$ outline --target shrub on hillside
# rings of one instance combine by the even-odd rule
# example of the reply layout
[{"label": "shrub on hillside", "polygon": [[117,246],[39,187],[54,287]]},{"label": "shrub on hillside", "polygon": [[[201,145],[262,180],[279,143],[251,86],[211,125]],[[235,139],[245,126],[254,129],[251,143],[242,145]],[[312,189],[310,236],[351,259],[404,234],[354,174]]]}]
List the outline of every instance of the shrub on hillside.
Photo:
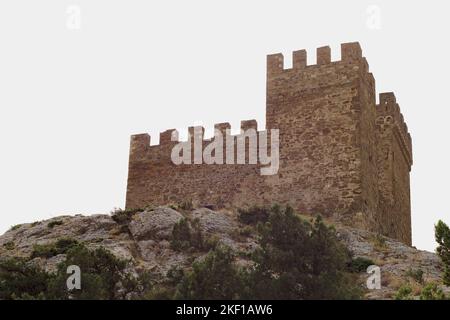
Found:
[{"label": "shrub on hillside", "polygon": [[[0,300],[11,299],[120,299],[144,296],[151,288],[153,282],[148,273],[144,273],[137,277],[132,276],[127,272],[128,262],[117,258],[104,248],[90,250],[82,244],[72,244],[66,252],[66,260],[58,265],[56,273],[52,274],[46,272],[31,262],[24,259],[9,259],[0,261]],[[81,273],[81,290],[68,291],[66,282],[68,277],[67,269],[71,264],[80,267]],[[63,240],[59,246],[64,247]],[[69,246],[70,241],[64,243]]]},{"label": "shrub on hillside", "polygon": [[189,222],[186,218],[184,218],[179,221],[173,226],[171,242],[171,245],[174,250],[181,250],[186,249],[190,247],[191,237],[191,228]]},{"label": "shrub on hillside", "polygon": [[447,300],[448,298],[444,293],[442,289],[440,289],[436,283],[428,283],[422,290],[420,297],[421,300]]},{"label": "shrub on hillside", "polygon": [[400,287],[394,296],[394,299],[397,300],[413,300],[412,288],[410,284],[406,283],[400,286]]},{"label": "shrub on hillside", "polygon": [[56,221],[52,221],[48,223],[47,227],[51,229],[55,227],[56,226],[61,225],[65,222],[58,220],[54,220]]},{"label": "shrub on hillside", "polygon": [[193,210],[194,206],[192,200],[190,199],[184,201],[179,204],[179,208],[183,210],[189,211]]},{"label": "shrub on hillside", "polygon": [[253,266],[247,269],[239,269],[233,262],[233,254],[228,248],[218,247],[208,254],[204,260],[195,263],[192,271],[183,276],[177,290],[176,298],[191,299],[344,299],[360,298],[361,294],[355,275],[351,275],[348,266],[351,260],[350,252],[337,240],[334,229],[324,225],[321,219],[317,218],[313,225],[308,223],[295,214],[291,208],[282,209],[275,207],[271,212],[267,223],[259,225],[258,229],[260,237],[259,243],[261,247],[252,257]]},{"label": "shrub on hillside", "polygon": [[0,261],[0,300],[21,299],[39,299],[46,292],[50,277],[47,273],[24,259],[14,258]]},{"label": "shrub on hillside", "polygon": [[438,244],[437,253],[441,259],[443,263],[444,267],[443,281],[445,285],[450,286],[450,229],[444,222],[440,220],[435,227],[435,237]]},{"label": "shrub on hillside", "polygon": [[7,250],[13,250],[15,247],[15,243],[13,241],[9,241],[5,243],[4,242],[3,247]]},{"label": "shrub on hillside", "polygon": [[276,210],[272,212],[267,223],[259,226],[261,249],[257,251],[254,259],[255,263],[255,269],[249,276],[249,298],[258,299],[352,299],[360,297],[361,293],[355,277],[349,273],[348,265],[351,260],[350,252],[338,241],[334,228],[326,226],[319,216],[312,224],[303,220],[293,212],[292,208],[288,207],[284,210]]},{"label": "shrub on hillside", "polygon": [[[117,258],[107,250],[101,247],[94,250],[90,250],[83,245],[78,245],[71,248],[67,253],[66,260],[58,265],[58,270],[56,276],[50,281],[48,293],[51,299],[90,299],[116,299],[123,298],[125,294],[136,289],[138,284],[127,274],[126,269],[129,262]],[[68,293],[66,284],[67,276],[67,268],[72,265],[77,265],[82,272],[82,286],[81,290],[74,290]],[[120,284],[122,292],[118,289]]]},{"label": "shrub on hillside", "polygon": [[242,286],[243,284],[238,269],[233,263],[233,252],[227,247],[218,246],[213,250],[201,261],[195,262],[193,266],[193,270],[182,277],[180,284],[177,289],[175,296],[176,299],[214,299],[236,299],[241,297],[243,290]]},{"label": "shrub on hillside", "polygon": [[172,249],[179,251],[186,250],[190,248],[194,248],[200,250],[208,250],[211,248],[212,242],[204,238],[203,233],[201,232],[199,220],[195,218],[192,222],[185,218],[183,218],[174,225],[172,232],[171,245]]},{"label": "shrub on hillside", "polygon": [[111,212],[111,217],[116,223],[121,224],[127,224],[131,221],[132,216],[141,211],[143,211],[143,209],[127,209],[123,210],[119,208],[120,209],[116,209]]},{"label": "shrub on hillside", "polygon": [[406,275],[416,281],[417,283],[422,284],[424,283],[424,277],[423,279],[424,272],[423,270],[419,268],[420,269],[414,269],[410,268],[406,273]]},{"label": "shrub on hillside", "polygon": [[[32,267],[27,261],[17,262],[9,261],[4,266],[0,265],[0,299],[41,299],[119,299],[132,298],[165,299],[175,298],[190,299],[342,299],[359,298],[361,294],[356,277],[351,271],[358,270],[370,262],[356,259],[352,261],[350,253],[337,239],[335,229],[326,226],[319,217],[312,223],[303,220],[289,208],[272,207],[269,211],[269,216],[264,224],[260,220],[257,227],[259,248],[248,259],[247,267],[239,267],[235,262],[235,256],[230,248],[218,245],[218,241],[205,240],[200,230],[200,223],[196,220],[191,222],[186,219],[179,221],[174,227],[172,237],[172,246],[179,249],[200,248],[204,251],[211,250],[208,254],[199,258],[197,253],[191,257],[198,257],[191,269],[174,268],[169,271],[165,281],[155,281],[152,274],[145,273],[138,277],[132,276],[128,273],[129,261],[118,259],[110,252],[102,248],[90,250],[85,246],[70,239],[61,239],[52,244],[35,247],[34,256],[48,257],[61,253],[66,254],[66,260],[59,264],[56,274],[49,274],[36,267]],[[67,291],[67,267],[71,265],[79,266],[82,273],[81,290]]]},{"label": "shrub on hillside", "polygon": [[368,267],[375,264],[372,260],[364,257],[357,257],[353,259],[352,259],[348,266],[350,272],[360,273],[362,272],[366,272]]},{"label": "shrub on hillside", "polygon": [[264,223],[268,220],[270,213],[270,208],[266,207],[254,206],[252,207],[238,210],[239,215],[238,217],[240,222],[244,224],[253,225],[255,225],[260,222]]},{"label": "shrub on hillside", "polygon": [[44,258],[49,258],[55,256],[59,254],[65,254],[68,250],[77,245],[78,245],[78,241],[73,239],[67,238],[62,238],[53,243],[41,245],[38,244],[34,245],[33,250],[31,254],[31,258],[41,257]]}]

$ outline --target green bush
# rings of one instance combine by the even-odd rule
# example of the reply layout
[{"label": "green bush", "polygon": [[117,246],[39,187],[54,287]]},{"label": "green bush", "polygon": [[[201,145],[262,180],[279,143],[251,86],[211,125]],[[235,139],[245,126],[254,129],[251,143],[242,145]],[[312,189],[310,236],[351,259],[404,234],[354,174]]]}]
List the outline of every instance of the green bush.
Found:
[{"label": "green bush", "polygon": [[248,237],[252,236],[255,232],[254,228],[250,226],[245,226],[243,227],[238,229],[238,233],[239,235],[244,237]]},{"label": "green bush", "polygon": [[175,224],[173,228],[172,233],[171,245],[174,250],[184,250],[190,247],[191,245],[191,228],[189,222],[186,218],[183,218]]},{"label": "green bush", "polygon": [[[138,277],[132,276],[127,272],[129,261],[119,259],[104,248],[90,250],[82,244],[76,243],[67,239],[62,239],[53,246],[59,250],[64,250],[66,254],[66,260],[59,264],[56,273],[50,274],[24,259],[10,259],[0,261],[0,300],[11,299],[119,299],[143,297],[151,291],[154,282],[151,275],[145,272]],[[71,265],[75,265],[81,268],[81,290],[68,291],[66,282],[68,277],[67,267]]]},{"label": "green bush", "polygon": [[394,299],[397,300],[413,300],[412,290],[411,286],[407,283],[404,284],[400,286],[400,287],[394,296]]},{"label": "green bush", "polygon": [[38,221],[34,221],[36,222],[31,223],[31,227],[34,227],[40,224],[42,222]]},{"label": "green bush", "polygon": [[207,250],[211,248],[211,242],[206,240],[205,240],[200,228],[200,224],[198,218],[191,221],[185,218],[183,218],[175,224],[172,231],[171,245],[172,249],[179,251],[186,250],[190,248],[194,248],[200,250]]},{"label": "green bush", "polygon": [[52,221],[48,223],[47,227],[50,228],[54,228],[56,226],[61,225],[65,222],[58,220],[54,220],[56,221]]},{"label": "green bush", "polygon": [[364,257],[357,257],[353,259],[352,259],[348,266],[349,271],[352,272],[357,273],[366,272],[368,267],[375,264],[372,260]]},{"label": "green bush", "polygon": [[31,258],[38,258],[36,257],[49,258],[54,256],[58,253],[55,252],[55,248],[54,244],[46,244],[42,245],[38,244],[33,245],[33,249],[31,254]]},{"label": "green bush", "polygon": [[[118,293],[117,286],[119,282],[126,283],[135,288],[137,284],[127,281],[131,281],[125,272],[128,262],[117,258],[111,253],[102,247],[94,250],[90,250],[83,245],[79,244],[70,248],[66,254],[66,260],[58,265],[58,271],[56,276],[51,282],[49,286],[49,296],[54,299],[68,299],[70,295],[70,299],[116,299],[121,297]],[[68,266],[75,265],[81,268],[82,274],[82,286],[81,290],[74,290],[70,293],[67,291],[66,282],[68,276],[66,272]]]},{"label": "green bush", "polygon": [[233,299],[240,298],[243,290],[241,278],[238,270],[233,263],[233,255],[231,250],[226,247],[218,246],[207,255],[204,260],[193,263],[193,270],[182,277],[177,289],[175,296],[176,299],[189,299],[193,300],[202,299],[209,299],[213,300],[222,299]]},{"label": "green bush", "polygon": [[199,219],[194,219],[191,223],[192,228],[191,231],[191,240],[190,242],[192,247],[196,248],[200,250],[204,250],[205,248],[205,242],[203,234],[201,230],[200,223]]},{"label": "green bush", "polygon": [[149,290],[143,297],[144,300],[172,300],[175,293],[174,294],[174,289],[170,287],[158,286],[160,287],[155,287]]},{"label": "green bush", "polygon": [[111,212],[111,217],[116,223],[121,224],[128,224],[133,216],[134,215],[139,212],[144,210],[143,209],[137,208],[135,209],[128,209],[124,210],[120,209],[115,209],[115,210]]},{"label": "green bush", "polygon": [[43,296],[47,289],[47,284],[49,283],[50,277],[47,273],[36,266],[23,259],[14,258],[0,261],[0,300],[23,299],[37,299]]},{"label": "green bush", "polygon": [[215,249],[220,243],[220,238],[216,235],[212,235],[208,237],[206,237],[203,241],[202,246],[203,250],[208,251]]},{"label": "green bush", "polygon": [[437,253],[441,259],[443,263],[444,267],[443,281],[445,285],[450,286],[450,229],[444,222],[440,220],[435,227],[435,237],[438,244]]},{"label": "green bush", "polygon": [[245,209],[239,209],[238,211],[239,215],[238,217],[240,222],[244,224],[253,225],[255,225],[260,222],[264,223],[268,220],[270,213],[271,210],[269,208],[265,207],[256,206],[252,206],[252,207]]},{"label": "green bush", "polygon": [[357,284],[356,275],[349,274],[348,265],[351,260],[350,252],[338,241],[334,228],[326,226],[319,216],[312,225],[298,217],[288,206],[285,210],[276,209],[272,211],[268,223],[259,225],[260,241],[261,249],[257,250],[254,258],[255,264],[255,269],[249,276],[248,285],[250,289],[248,298],[256,299],[353,299],[361,297],[361,290]]},{"label": "green bush", "polygon": [[377,233],[373,239],[373,244],[375,249],[382,252],[386,250],[387,248],[386,238],[382,235]]},{"label": "green bush", "polygon": [[422,290],[420,297],[421,300],[446,300],[448,299],[442,290],[443,289],[440,289],[436,283],[428,283]]},{"label": "green bush", "polygon": [[184,269],[179,266],[174,266],[170,268],[167,273],[166,278],[167,283],[172,285],[176,285],[181,282],[181,281],[185,275],[185,273]]},{"label": "green bush", "polygon": [[4,244],[3,243],[3,247],[7,250],[13,250],[15,247],[15,243],[12,241],[10,241],[8,242]]},{"label": "green bush", "polygon": [[194,206],[193,207],[193,203],[191,199],[184,201],[180,203],[178,207],[183,210],[189,211],[193,210]]},{"label": "green bush", "polygon": [[422,284],[424,283],[423,274],[424,274],[423,270],[419,268],[420,269],[414,269],[410,268],[406,273],[406,275],[416,281],[417,283]]},{"label": "green bush", "polygon": [[73,239],[67,238],[60,238],[56,242],[48,244],[40,245],[38,244],[34,245],[33,250],[31,254],[31,258],[41,257],[44,258],[49,258],[60,254],[64,254],[70,249],[78,244],[78,241]]}]

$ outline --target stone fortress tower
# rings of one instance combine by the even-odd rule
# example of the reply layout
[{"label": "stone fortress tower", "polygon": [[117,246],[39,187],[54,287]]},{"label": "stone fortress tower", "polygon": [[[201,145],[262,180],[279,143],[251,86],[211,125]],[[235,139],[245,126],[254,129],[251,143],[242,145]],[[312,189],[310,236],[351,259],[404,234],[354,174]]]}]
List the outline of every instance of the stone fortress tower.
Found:
[{"label": "stone fortress tower", "polygon": [[[289,204],[301,213],[326,216],[351,226],[374,231],[411,245],[410,173],[412,162],[412,147],[411,138],[393,93],[381,93],[376,105],[375,81],[358,43],[341,44],[341,60],[332,62],[330,47],[317,48],[317,64],[307,66],[306,51],[302,50],[293,52],[293,67],[284,70],[283,54],[275,54],[267,56],[266,115],[266,130],[279,129],[279,171],[273,175],[260,175],[261,164],[189,164],[175,165],[171,160],[171,150],[177,143],[173,138],[176,134],[175,130],[168,130],[160,134],[160,144],[151,146],[149,134],[133,135],[131,139],[126,208],[137,208],[152,204],[178,203],[189,199],[198,205],[210,205],[233,208],[251,205]],[[203,138],[204,129],[200,130],[200,137],[194,137],[194,127],[189,127],[190,144],[197,138],[204,148],[215,139]],[[255,120],[241,121],[241,129],[258,128]],[[230,127],[229,123],[219,123],[214,127],[225,135]],[[248,148],[257,148],[250,140],[243,138]],[[228,135],[235,142],[240,138]],[[224,154],[231,151],[224,148]],[[236,151],[230,155],[236,158]]]}]

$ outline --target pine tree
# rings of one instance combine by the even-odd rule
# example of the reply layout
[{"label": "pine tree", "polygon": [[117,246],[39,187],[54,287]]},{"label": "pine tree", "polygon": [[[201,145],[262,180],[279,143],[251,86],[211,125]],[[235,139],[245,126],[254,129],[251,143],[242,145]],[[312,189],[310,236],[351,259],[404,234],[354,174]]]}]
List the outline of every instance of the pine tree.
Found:
[{"label": "pine tree", "polygon": [[445,285],[450,285],[450,229],[443,221],[439,220],[439,221],[435,226],[435,235],[436,241],[439,245],[437,249],[437,253],[441,259],[444,265],[444,270],[443,281]]}]

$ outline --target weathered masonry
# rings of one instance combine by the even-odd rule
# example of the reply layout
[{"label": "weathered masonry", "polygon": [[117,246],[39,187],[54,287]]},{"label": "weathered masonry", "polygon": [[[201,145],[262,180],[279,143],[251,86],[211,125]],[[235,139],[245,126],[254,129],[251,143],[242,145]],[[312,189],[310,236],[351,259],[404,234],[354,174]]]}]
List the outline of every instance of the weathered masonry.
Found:
[{"label": "weathered masonry", "polygon": [[[358,43],[341,44],[341,61],[331,61],[330,47],[317,48],[317,64],[307,66],[306,51],[302,50],[293,52],[293,67],[284,70],[283,54],[276,54],[267,56],[266,129],[279,129],[280,145],[279,173],[263,177],[260,173],[261,164],[205,164],[175,165],[170,158],[172,148],[177,142],[173,141],[174,129],[160,133],[160,144],[151,146],[149,134],[133,135],[131,139],[126,207],[133,208],[154,204],[178,203],[189,199],[198,205],[211,205],[230,208],[277,203],[289,204],[302,213],[323,215],[353,226],[378,232],[411,244],[410,174],[412,162],[412,147],[411,138],[393,93],[380,93],[378,106],[376,102],[375,82]],[[256,121],[250,120],[241,122],[241,129],[253,128],[258,130]],[[224,134],[231,126],[227,123],[221,123],[214,126]],[[202,129],[200,132],[203,148],[215,139],[204,139]],[[190,127],[190,141],[194,140],[194,128]],[[228,138],[236,140],[236,135]]]}]

